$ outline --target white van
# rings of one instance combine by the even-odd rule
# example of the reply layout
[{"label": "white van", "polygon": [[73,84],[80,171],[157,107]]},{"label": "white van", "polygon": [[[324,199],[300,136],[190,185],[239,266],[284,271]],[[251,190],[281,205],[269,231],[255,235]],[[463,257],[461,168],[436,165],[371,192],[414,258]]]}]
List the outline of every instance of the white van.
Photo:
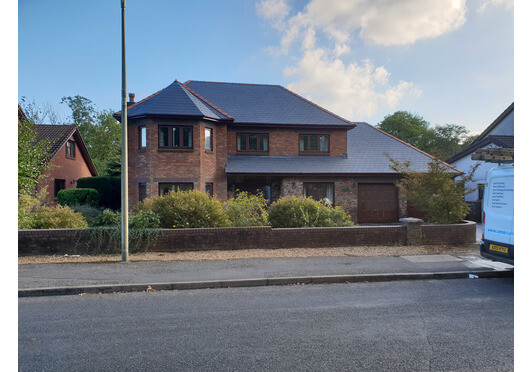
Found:
[{"label": "white van", "polygon": [[514,265],[514,168],[513,163],[496,167],[489,171],[484,193],[483,212],[482,218],[483,226],[482,240],[480,242],[480,252],[483,257]]}]

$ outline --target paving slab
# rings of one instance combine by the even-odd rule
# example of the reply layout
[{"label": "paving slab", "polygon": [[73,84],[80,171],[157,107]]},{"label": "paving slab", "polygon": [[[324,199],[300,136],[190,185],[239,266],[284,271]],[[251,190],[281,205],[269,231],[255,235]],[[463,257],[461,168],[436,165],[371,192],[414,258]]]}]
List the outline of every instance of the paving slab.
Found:
[{"label": "paving slab", "polygon": [[378,275],[383,281],[386,274],[391,281],[393,275],[406,274],[424,275],[430,277],[440,273],[475,273],[504,271],[511,270],[513,266],[497,263],[474,256],[426,255],[414,256],[368,257],[353,257],[267,258],[228,260],[128,262],[92,263],[25,264],[19,265],[18,276],[19,289],[62,288],[121,285],[181,283],[239,281],[268,279],[268,283],[290,284],[299,281],[307,280],[312,284],[312,277],[316,281],[326,282],[335,276]]}]

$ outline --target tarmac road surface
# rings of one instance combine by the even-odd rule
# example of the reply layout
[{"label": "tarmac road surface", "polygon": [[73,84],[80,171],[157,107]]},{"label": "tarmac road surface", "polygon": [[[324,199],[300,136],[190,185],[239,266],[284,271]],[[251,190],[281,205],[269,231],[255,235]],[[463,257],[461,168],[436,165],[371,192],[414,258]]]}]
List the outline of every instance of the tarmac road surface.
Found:
[{"label": "tarmac road surface", "polygon": [[455,279],[344,284],[282,286],[68,296],[55,296],[19,298],[19,370],[24,371],[352,371],[513,371],[513,279]]}]

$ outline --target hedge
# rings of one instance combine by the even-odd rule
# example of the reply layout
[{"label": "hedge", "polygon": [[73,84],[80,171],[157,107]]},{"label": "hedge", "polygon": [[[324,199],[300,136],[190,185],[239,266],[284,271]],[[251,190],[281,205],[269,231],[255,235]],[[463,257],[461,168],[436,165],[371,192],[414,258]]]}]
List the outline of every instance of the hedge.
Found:
[{"label": "hedge", "polygon": [[100,196],[100,206],[116,210],[120,209],[121,203],[121,181],[120,177],[100,176],[77,179],[77,188],[91,188],[97,190]]},{"label": "hedge", "polygon": [[90,188],[77,188],[73,189],[64,189],[59,191],[57,195],[58,203],[63,206],[83,205],[98,206],[100,202],[100,196],[97,190]]}]

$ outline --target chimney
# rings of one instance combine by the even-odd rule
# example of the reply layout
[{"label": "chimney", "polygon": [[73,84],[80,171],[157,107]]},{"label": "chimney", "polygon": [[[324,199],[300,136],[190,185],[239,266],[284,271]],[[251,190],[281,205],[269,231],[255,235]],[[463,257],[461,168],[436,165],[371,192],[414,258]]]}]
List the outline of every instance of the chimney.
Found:
[{"label": "chimney", "polygon": [[127,102],[127,106],[128,106],[135,103],[135,94],[133,93],[129,93],[129,102]]}]

